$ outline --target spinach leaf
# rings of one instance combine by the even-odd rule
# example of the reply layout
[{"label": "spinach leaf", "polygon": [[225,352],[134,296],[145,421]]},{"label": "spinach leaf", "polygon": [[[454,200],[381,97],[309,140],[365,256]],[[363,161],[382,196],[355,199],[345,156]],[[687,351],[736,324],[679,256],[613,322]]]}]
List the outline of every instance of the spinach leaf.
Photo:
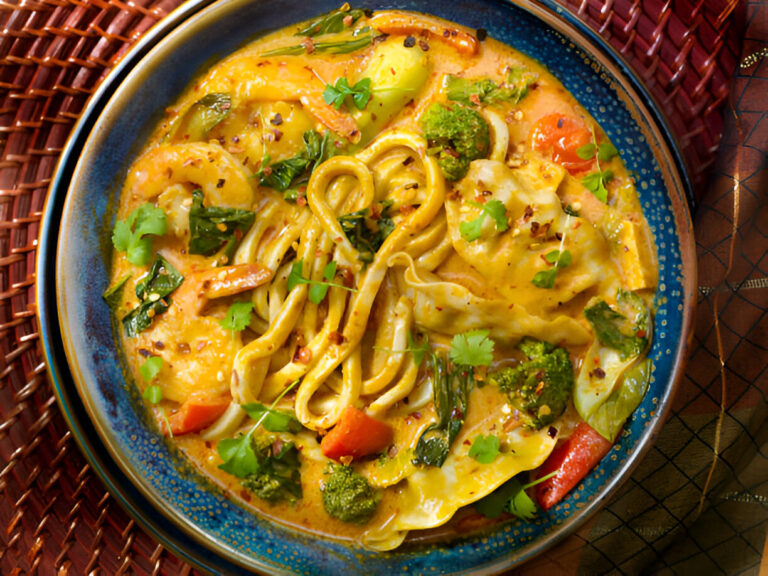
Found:
[{"label": "spinach leaf", "polygon": [[131,213],[127,219],[117,221],[114,227],[112,237],[113,244],[116,250],[127,253],[127,258],[130,263],[143,266],[149,263],[152,251],[152,239],[148,236],[161,236],[166,233],[167,223],[166,216],[163,210],[148,202],[139,206]]},{"label": "spinach leaf", "polygon": [[313,130],[307,130],[303,136],[305,150],[293,157],[271,164],[268,169],[262,173],[260,179],[260,184],[283,192],[287,191],[295,180],[307,172],[311,173],[315,167],[334,153],[331,135],[328,130],[321,136]]},{"label": "spinach leaf", "polygon": [[372,262],[375,255],[386,239],[396,226],[388,213],[392,201],[385,201],[378,204],[375,210],[376,218],[373,218],[371,209],[367,208],[341,216],[337,219],[349,240],[358,251],[358,256],[361,261],[367,263]]},{"label": "spinach leaf", "polygon": [[598,339],[603,345],[618,351],[623,360],[640,354],[648,347],[649,314],[644,302],[638,295],[628,291],[620,290],[617,297],[616,309],[612,308],[602,299],[596,300],[585,308],[584,315],[592,326]]},{"label": "spinach leaf", "polygon": [[324,34],[341,32],[355,23],[358,19],[364,15],[364,11],[359,9],[349,9],[348,5],[328,13],[315,20],[297,32],[294,36],[304,36],[313,37]]},{"label": "spinach leaf", "polygon": [[463,425],[467,407],[468,397],[473,376],[472,367],[460,366],[449,372],[446,360],[444,356],[432,353],[429,357],[433,373],[433,388],[434,402],[438,420],[427,428],[422,434],[418,441],[414,454],[413,463],[439,467],[444,463],[449,453],[451,445]]},{"label": "spinach leaf", "polygon": [[262,57],[280,56],[287,55],[297,55],[308,53],[348,54],[362,49],[372,44],[374,38],[374,34],[368,26],[354,30],[348,37],[351,39],[346,39],[321,42],[304,42],[297,44],[275,49],[261,54]]},{"label": "spinach leaf", "polygon": [[184,277],[158,253],[150,270],[136,285],[135,293],[140,302],[138,306],[121,319],[127,337],[133,337],[150,326],[154,317],[166,311],[170,306],[170,300],[169,296],[182,282]]},{"label": "spinach leaf", "polygon": [[189,253],[211,256],[224,246],[234,252],[238,241],[238,232],[241,238],[251,227],[255,219],[255,213],[244,209],[233,209],[215,206],[205,207],[203,193],[200,189],[193,191],[193,201],[189,215],[190,238],[189,243]]}]

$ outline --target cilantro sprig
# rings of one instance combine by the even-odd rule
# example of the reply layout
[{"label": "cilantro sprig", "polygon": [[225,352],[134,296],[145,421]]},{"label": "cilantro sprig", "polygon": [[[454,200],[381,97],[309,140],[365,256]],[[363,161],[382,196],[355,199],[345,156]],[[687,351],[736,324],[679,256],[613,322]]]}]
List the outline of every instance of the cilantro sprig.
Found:
[{"label": "cilantro sprig", "polygon": [[163,210],[148,202],[137,207],[125,220],[118,220],[113,228],[112,241],[115,249],[121,252],[126,252],[127,258],[130,263],[139,266],[148,264],[152,256],[152,239],[148,236],[161,236],[166,233],[167,225],[166,215]]},{"label": "cilantro sprig", "polygon": [[481,237],[482,233],[482,226],[486,216],[490,217],[494,220],[496,228],[499,232],[505,232],[509,227],[506,215],[506,207],[500,200],[491,200],[481,204],[474,201],[468,201],[469,204],[481,209],[481,214],[476,218],[467,222],[461,222],[459,226],[459,230],[462,237],[466,242],[471,242]]},{"label": "cilantro sprig", "polygon": [[558,271],[570,265],[572,260],[572,256],[569,250],[565,250],[561,251],[556,249],[549,252],[544,256],[545,261],[553,266],[551,268],[537,272],[532,279],[532,283],[539,288],[550,289],[554,287]]},{"label": "cilantro sprig", "polygon": [[417,366],[421,366],[422,363],[426,354],[430,352],[429,340],[427,336],[417,343],[414,338],[412,332],[409,331],[407,338],[408,338],[408,346],[405,348],[396,350],[373,346],[373,349],[393,353],[404,353],[409,352],[412,354],[414,361]]},{"label": "cilantro sprig", "polygon": [[336,276],[337,264],[334,260],[330,262],[323,268],[323,277],[324,281],[311,280],[303,276],[303,259],[296,261],[293,264],[287,280],[287,289],[289,293],[292,289],[301,284],[306,284],[310,285],[308,299],[314,304],[320,304],[325,297],[330,287],[337,287],[354,293],[358,290],[330,281]]},{"label": "cilantro sprig", "polygon": [[338,110],[348,97],[351,97],[355,106],[359,110],[363,110],[371,98],[371,78],[363,78],[354,85],[350,87],[346,77],[341,77],[336,80],[335,85],[327,84],[323,94],[323,98],[326,103],[333,106]]},{"label": "cilantro sprig", "polygon": [[500,440],[496,435],[490,434],[486,436],[479,434],[474,440],[470,448],[468,455],[483,464],[491,464],[499,454]]},{"label": "cilantro sprig", "polygon": [[452,340],[450,352],[450,358],[454,364],[465,366],[489,366],[493,359],[494,341],[488,338],[489,330],[475,330],[455,335]]},{"label": "cilantro sprig", "polygon": [[258,472],[260,468],[259,461],[252,445],[252,439],[254,434],[275,408],[278,402],[300,382],[296,380],[287,387],[281,393],[272,403],[267,410],[263,411],[254,425],[249,429],[247,433],[236,438],[229,438],[219,441],[217,448],[218,453],[223,461],[219,468],[241,479]]},{"label": "cilantro sprig", "polygon": [[[150,356],[139,368],[140,375],[147,383],[151,383],[158,375],[162,368],[164,362],[162,357],[156,356]],[[163,399],[163,395],[162,388],[156,384],[150,384],[144,390],[142,396],[145,401],[154,406],[158,405]],[[169,420],[163,406],[158,406],[160,416],[164,422],[169,435],[173,437]]]},{"label": "cilantro sprig", "polygon": [[252,311],[254,306],[253,302],[247,301],[235,302],[230,305],[224,318],[219,321],[221,327],[234,333],[242,331],[250,324]]},{"label": "cilantro sprig", "polygon": [[148,383],[155,379],[161,370],[164,362],[162,357],[158,356],[150,356],[144,363],[140,365],[139,370],[141,376]]},{"label": "cilantro sprig", "polygon": [[610,169],[602,170],[600,162],[608,162],[619,154],[615,146],[609,142],[604,142],[598,145],[596,139],[594,129],[592,129],[592,142],[584,145],[577,149],[576,154],[582,159],[586,160],[595,159],[597,168],[597,171],[588,174],[582,178],[581,183],[603,203],[607,203],[607,191],[606,184],[612,180],[614,176]]},{"label": "cilantro sprig", "polygon": [[508,512],[523,520],[532,520],[537,512],[537,507],[534,501],[527,495],[526,490],[539,484],[558,474],[559,469],[534,481],[524,484],[516,477],[512,478],[496,490],[475,503],[475,508],[477,512],[490,519],[495,519],[503,512]]}]

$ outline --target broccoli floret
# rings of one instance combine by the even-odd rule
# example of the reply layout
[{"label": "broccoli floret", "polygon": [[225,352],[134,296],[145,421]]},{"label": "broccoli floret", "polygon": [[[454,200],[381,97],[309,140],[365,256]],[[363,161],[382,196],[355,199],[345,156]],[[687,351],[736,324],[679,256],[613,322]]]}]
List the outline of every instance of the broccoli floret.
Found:
[{"label": "broccoli floret", "polygon": [[538,429],[550,424],[564,412],[572,392],[574,381],[573,368],[567,351],[548,343],[525,338],[518,347],[529,359],[513,368],[505,368],[489,375],[489,381],[496,384],[501,391],[505,392],[514,406],[530,418],[529,426]]},{"label": "broccoli floret", "polygon": [[286,500],[292,503],[302,498],[302,491],[298,450],[293,442],[285,442],[274,436],[268,435],[261,435],[254,437],[252,446],[259,464],[258,472],[249,475],[243,479],[243,486],[261,498],[273,503]]},{"label": "broccoli floret", "polygon": [[486,157],[490,149],[490,131],[487,123],[481,115],[476,111],[458,104],[446,105],[434,102],[421,117],[420,122],[429,146],[428,153],[437,157],[438,164],[447,179],[452,180],[459,180],[468,172],[470,161]]},{"label": "broccoli floret", "polygon": [[340,465],[333,465],[331,472],[325,483],[322,496],[325,509],[329,515],[349,523],[364,524],[372,517],[378,505],[379,499],[377,494],[364,477],[354,471],[350,466]]}]

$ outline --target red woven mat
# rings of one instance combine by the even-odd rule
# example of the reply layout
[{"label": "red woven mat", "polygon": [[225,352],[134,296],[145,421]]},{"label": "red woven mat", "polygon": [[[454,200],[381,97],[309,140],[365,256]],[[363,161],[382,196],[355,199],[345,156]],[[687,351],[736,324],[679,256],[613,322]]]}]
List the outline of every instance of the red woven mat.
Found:
[{"label": "red woven mat", "polygon": [[[0,285],[0,574],[185,573],[191,569],[137,528],[93,474],[70,436],[46,379],[34,314],[34,265],[39,218],[55,163],[74,122],[99,81],[136,39],[179,4],[179,0],[45,0],[16,3],[0,2]],[[686,380],[677,413],[669,425],[684,427],[682,436],[670,428],[672,437],[694,438],[703,443],[703,471],[681,473],[699,498],[715,450],[725,462],[730,444],[715,445],[712,426],[731,413],[731,401],[719,413],[720,360],[749,343],[759,348],[752,353],[764,363],[768,355],[754,330],[761,328],[766,302],[753,301],[752,324],[714,328],[723,306],[737,300],[738,291],[718,292],[719,287],[756,277],[763,262],[746,242],[735,250],[740,254],[747,252],[759,263],[745,272],[729,255],[729,240],[740,229],[733,217],[733,195],[726,192],[714,199],[704,193],[707,176],[711,174],[723,130],[723,114],[745,29],[748,39],[755,15],[764,3],[729,0],[580,0],[560,0],[620,50],[647,83],[669,118],[689,163],[703,211],[699,220],[709,227],[707,216],[725,218],[724,235],[702,249],[702,258],[712,258],[709,291],[703,291],[694,368]],[[663,445],[652,452],[623,492],[594,521],[549,558],[556,563],[532,565],[530,570],[585,571],[638,570],[655,563],[664,570],[696,556],[695,550],[681,560],[662,553],[669,544],[645,534],[635,552],[619,555],[607,549],[616,545],[610,536],[638,523],[622,504],[623,498],[674,463],[683,448]],[[752,372],[734,369],[730,377],[744,380],[763,394],[747,407],[765,404],[765,375],[759,366]],[[760,204],[755,206],[757,220],[749,224],[761,234],[757,249],[765,252],[766,230]],[[693,523],[684,513],[666,532],[673,536]],[[747,127],[742,125],[731,135],[734,148],[743,144]],[[652,492],[652,505],[672,508],[668,501]],[[697,420],[688,417],[692,405],[708,417]],[[759,453],[766,444],[756,433],[751,440]],[[747,549],[742,569],[756,557]],[[729,479],[718,472],[711,477],[722,484]],[[764,125],[759,145],[766,149]],[[689,531],[682,531],[683,542],[692,537]],[[762,550],[756,536],[753,548]],[[707,546],[693,539],[699,550]],[[758,28],[758,39],[768,28]]]}]

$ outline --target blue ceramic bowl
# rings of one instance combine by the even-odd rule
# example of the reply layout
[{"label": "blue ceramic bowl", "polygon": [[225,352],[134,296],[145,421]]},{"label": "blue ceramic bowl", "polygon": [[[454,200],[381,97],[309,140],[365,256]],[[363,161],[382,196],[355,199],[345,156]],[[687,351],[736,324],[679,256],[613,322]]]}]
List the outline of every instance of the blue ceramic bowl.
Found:
[{"label": "blue ceramic bowl", "polygon": [[234,504],[184,465],[183,460],[147,425],[133,385],[125,379],[107,306],[101,296],[108,284],[110,214],[126,171],[163,111],[202,69],[266,32],[338,7],[338,0],[317,0],[310,4],[302,0],[192,0],[151,30],[112,72],[89,103],[62,156],[46,205],[37,266],[39,318],[45,353],[60,406],[82,450],[109,489],[147,531],[185,560],[212,571],[226,573],[248,569],[276,573],[338,574],[451,573],[490,573],[523,562],[573,531],[613,493],[653,441],[664,418],[685,357],[696,284],[693,235],[687,201],[688,181],[669,132],[648,95],[628,68],[594,33],[551,1],[533,3],[496,0],[420,0],[362,1],[362,7],[410,9],[434,14],[474,28],[485,28],[493,37],[539,59],[560,79],[604,128],[621,152],[627,167],[637,175],[642,206],[655,237],[660,269],[652,356],[654,367],[650,390],[611,453],[564,501],[529,524],[512,520],[489,533],[471,534],[434,544],[411,544],[391,553],[375,553],[294,531],[260,518]]}]

